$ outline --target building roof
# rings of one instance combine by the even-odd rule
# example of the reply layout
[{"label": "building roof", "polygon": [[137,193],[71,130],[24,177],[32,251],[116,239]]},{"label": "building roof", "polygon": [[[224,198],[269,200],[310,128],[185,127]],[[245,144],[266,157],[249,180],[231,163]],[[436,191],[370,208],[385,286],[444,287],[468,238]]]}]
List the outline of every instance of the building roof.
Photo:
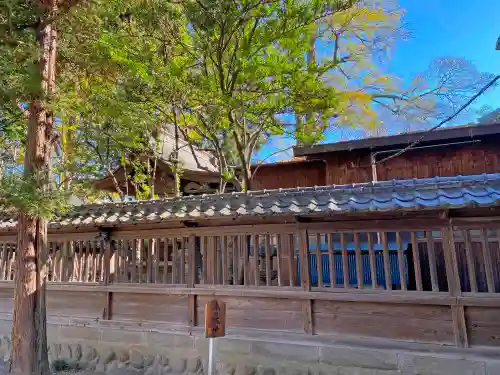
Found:
[{"label": "building roof", "polygon": [[[73,211],[60,216],[49,224],[50,228],[93,226],[102,226],[170,221],[197,220],[215,217],[264,216],[329,214],[357,212],[375,212],[410,211],[447,208],[452,209],[471,207],[488,207],[500,205],[500,174],[486,174],[475,176],[439,177],[427,179],[399,180],[346,185],[255,191],[244,193],[232,193],[217,195],[207,195],[137,202],[77,206]],[[8,216],[0,217],[0,229],[13,229],[17,224],[16,219]]]},{"label": "building roof", "polygon": [[[193,146],[194,153],[196,154],[196,159],[188,144],[182,137],[179,141],[179,162],[184,170],[193,171],[200,171],[217,172],[218,170],[213,159],[213,156],[208,152],[200,150]],[[175,151],[175,137],[170,132],[166,131],[160,136],[161,148],[161,155],[164,161],[170,161]]]},{"label": "building roof", "polygon": [[397,146],[404,147],[418,140],[423,136],[425,136],[421,143],[447,141],[456,140],[456,141],[473,139],[493,135],[500,134],[500,123],[496,124],[480,125],[477,124],[473,125],[450,127],[435,130],[431,132],[427,131],[420,131],[381,137],[373,137],[355,140],[307,146],[294,147],[294,156],[298,157],[318,154],[331,152],[346,151],[365,149],[375,149],[389,147],[393,148]]}]

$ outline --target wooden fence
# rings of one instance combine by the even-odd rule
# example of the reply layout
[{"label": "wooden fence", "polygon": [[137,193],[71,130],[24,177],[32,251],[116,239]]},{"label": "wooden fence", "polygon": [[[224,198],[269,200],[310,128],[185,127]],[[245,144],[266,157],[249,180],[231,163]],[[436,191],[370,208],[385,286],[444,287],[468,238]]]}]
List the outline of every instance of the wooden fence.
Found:
[{"label": "wooden fence", "polygon": [[[215,296],[228,302],[228,327],[326,335],[337,334],[438,343],[466,347],[500,346],[500,327],[497,322],[500,311],[500,225],[485,222],[470,224],[465,221],[452,225],[447,221],[398,221],[376,225],[368,221],[360,223],[321,222],[170,229],[115,230],[108,240],[101,239],[96,232],[49,235],[49,315],[52,300],[56,315],[60,305],[88,303],[89,313],[74,312],[78,317],[96,318],[133,324],[142,321],[196,327],[202,317],[204,303]],[[6,238],[0,245],[0,277],[3,289],[11,287],[15,271],[15,243]],[[100,308],[91,308],[98,300]]]}]

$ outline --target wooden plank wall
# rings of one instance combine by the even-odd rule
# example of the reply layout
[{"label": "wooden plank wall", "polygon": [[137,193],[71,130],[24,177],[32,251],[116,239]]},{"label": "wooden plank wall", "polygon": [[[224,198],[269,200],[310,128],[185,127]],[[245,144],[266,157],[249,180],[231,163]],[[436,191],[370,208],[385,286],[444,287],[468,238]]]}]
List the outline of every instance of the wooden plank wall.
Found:
[{"label": "wooden plank wall", "polygon": [[[376,226],[369,223],[304,223],[165,230],[121,231],[112,235],[111,241],[95,241],[96,234],[77,234],[69,238],[50,237],[52,260],[48,287],[47,306],[50,319],[123,322],[130,326],[177,326],[187,330],[203,325],[204,305],[214,297],[227,303],[227,327],[236,330],[254,329],[258,332],[289,332],[300,334],[361,336],[471,347],[500,346],[500,330],[497,317],[500,313],[499,256],[500,224],[474,220],[475,224],[406,220]],[[12,312],[12,270],[13,252],[9,241],[0,241],[0,313],[6,317]]]},{"label": "wooden plank wall", "polygon": [[321,160],[313,160],[311,161],[299,161],[281,162],[261,165],[258,169],[253,168],[256,172],[252,179],[251,186],[252,190],[267,189],[290,188],[313,186],[322,186],[326,185],[326,163]]},{"label": "wooden plank wall", "polygon": [[[425,149],[411,151],[377,166],[377,176],[379,181],[386,181],[395,179],[399,180],[417,178],[432,178],[438,176],[476,175],[484,173],[500,173],[500,150],[496,143],[480,143],[458,147],[445,147],[437,149]],[[349,152],[320,156],[327,161],[326,172],[326,184],[346,184],[366,182],[372,182],[372,172],[370,164],[370,153],[366,152],[349,151]]]}]

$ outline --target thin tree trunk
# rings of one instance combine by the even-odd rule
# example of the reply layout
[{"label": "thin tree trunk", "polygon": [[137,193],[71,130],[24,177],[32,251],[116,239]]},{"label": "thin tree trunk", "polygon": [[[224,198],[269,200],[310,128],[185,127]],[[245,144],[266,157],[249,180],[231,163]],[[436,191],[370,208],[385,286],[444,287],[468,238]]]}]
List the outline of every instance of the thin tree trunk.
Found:
[{"label": "thin tree trunk", "polygon": [[[17,375],[50,375],[47,350],[45,295],[46,273],[47,223],[45,219],[26,214],[19,213],[15,287],[12,339],[11,373]],[[52,145],[51,139],[52,135],[53,117],[46,109],[46,101],[55,90],[55,61],[57,42],[57,35],[54,25],[48,24],[37,30],[41,52],[39,64],[41,76],[41,92],[44,97],[35,97],[30,104],[30,113],[24,169],[26,179],[34,178],[41,189],[47,189],[49,181],[49,162]],[[54,0],[45,4],[50,15],[56,11],[56,4]]]},{"label": "thin tree trunk", "polygon": [[174,122],[174,139],[175,139],[173,160],[174,186],[174,191],[175,197],[180,197],[181,195],[180,179],[179,166],[179,129],[176,112],[174,108],[173,112]]}]

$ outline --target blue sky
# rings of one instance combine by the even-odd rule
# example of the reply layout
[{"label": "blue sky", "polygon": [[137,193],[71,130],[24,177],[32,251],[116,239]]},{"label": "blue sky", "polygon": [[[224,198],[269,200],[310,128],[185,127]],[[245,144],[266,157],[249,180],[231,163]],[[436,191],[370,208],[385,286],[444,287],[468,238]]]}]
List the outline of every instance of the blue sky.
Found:
[{"label": "blue sky", "polygon": [[[388,72],[407,79],[425,70],[434,58],[443,56],[460,57],[472,61],[479,70],[495,74],[500,74],[500,51],[495,50],[496,41],[500,34],[500,0],[399,0],[400,7],[405,9],[404,24],[411,35],[409,39],[399,41],[391,52],[391,59],[387,68]],[[500,88],[492,89],[480,98],[474,105],[476,110],[487,104],[495,108],[500,107]],[[262,149],[257,158],[262,160],[278,149],[286,147],[291,143],[277,139]],[[290,158],[292,153],[288,152],[269,157],[266,162]],[[330,142],[335,141],[335,135],[331,133],[326,139]]]}]

